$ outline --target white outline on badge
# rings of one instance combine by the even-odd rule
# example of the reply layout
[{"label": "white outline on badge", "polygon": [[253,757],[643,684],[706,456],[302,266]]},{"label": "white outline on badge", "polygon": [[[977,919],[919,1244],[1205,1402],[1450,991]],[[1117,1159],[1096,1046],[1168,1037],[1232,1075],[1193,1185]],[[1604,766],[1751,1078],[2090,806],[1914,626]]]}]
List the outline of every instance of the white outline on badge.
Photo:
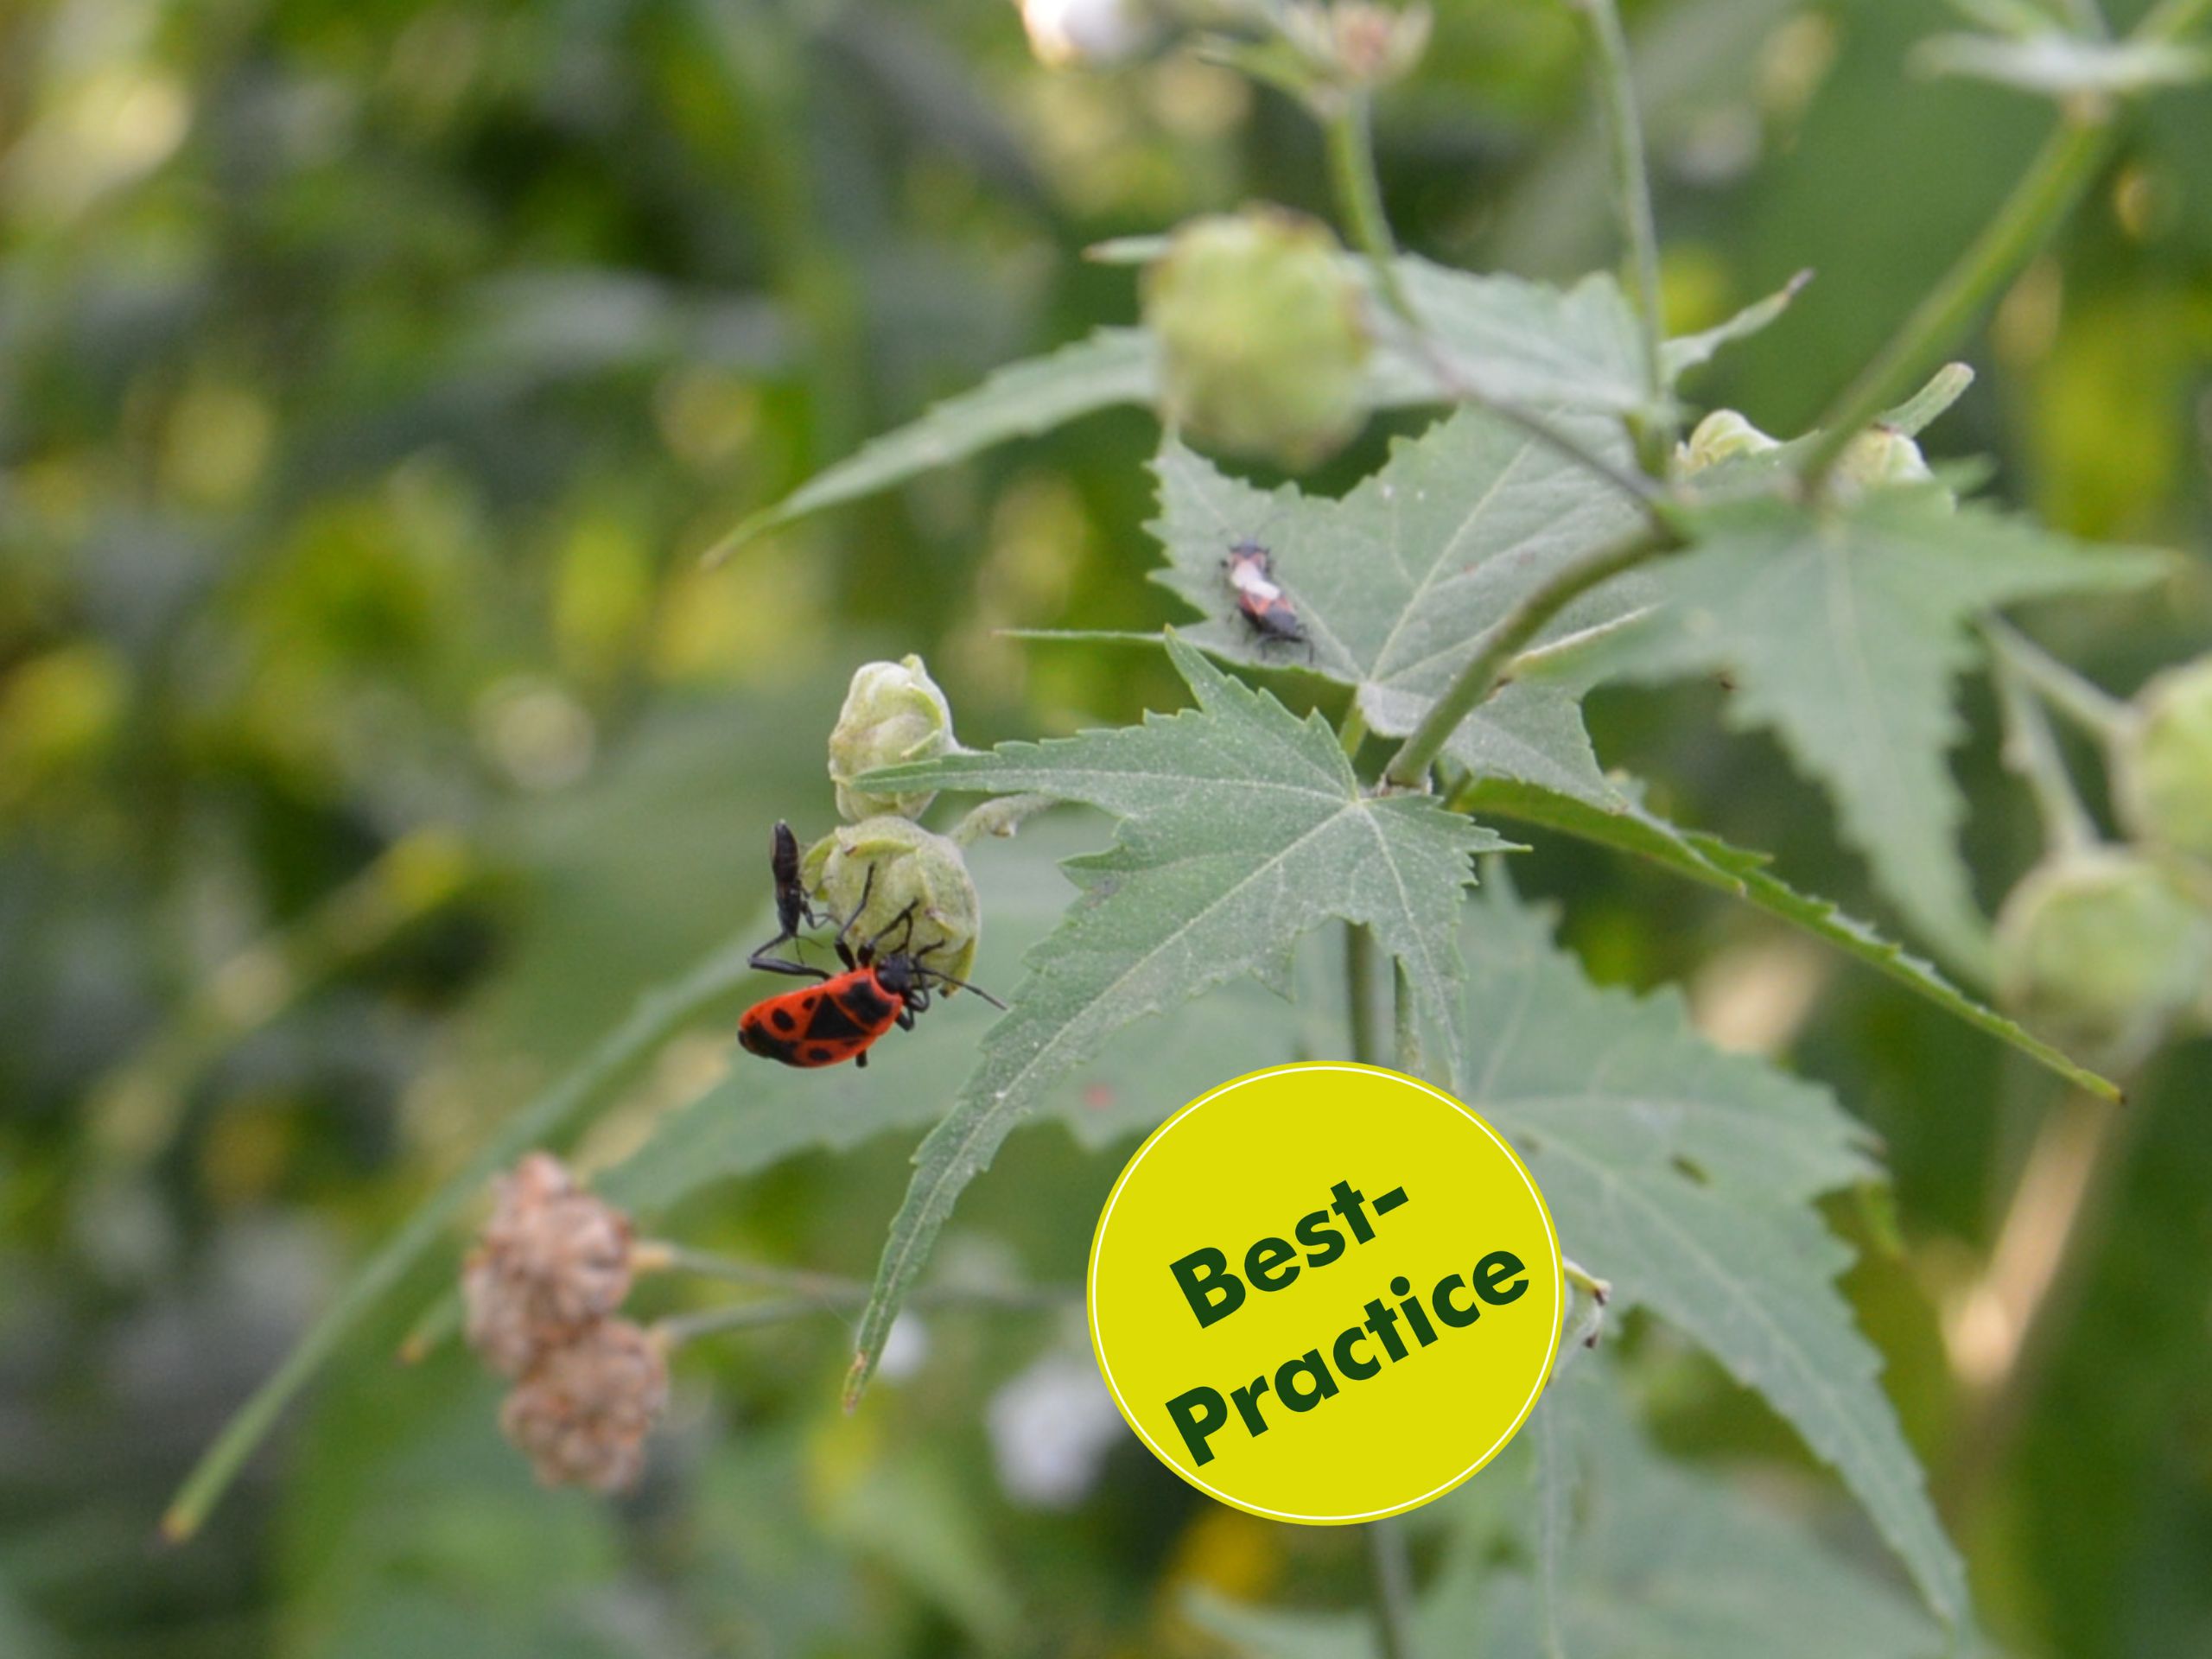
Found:
[{"label": "white outline on badge", "polygon": [[1409,1512],[1458,1488],[1492,1461],[1521,1430],[1551,1379],[1557,1360],[1564,1309],[1564,1274],[1554,1274],[1550,1346],[1538,1379],[1514,1420],[1492,1445],[1460,1472],[1421,1496],[1388,1508],[1340,1516],[1308,1515],[1269,1509],[1220,1491],[1183,1467],[1159,1446],[1128,1406],[1107,1361],[1098,1325],[1096,1278],[1100,1243],[1125,1185],[1152,1148],[1178,1123],[1201,1107],[1253,1081],[1288,1072],[1344,1071],[1379,1074],[1397,1079],[1436,1098],[1468,1119],[1503,1152],[1535,1200],[1555,1262],[1564,1260],[1548,1205],[1520,1156],[1479,1114],[1453,1096],[1421,1080],[1388,1068],[1346,1062],[1297,1062],[1266,1068],[1229,1081],[1194,1100],[1159,1126],[1147,1139],[1116,1179],[1096,1225],[1085,1277],[1087,1316],[1094,1357],[1125,1422],[1158,1459],[1180,1478],[1224,1503],[1249,1514],[1301,1524],[1347,1525],[1379,1520]]}]

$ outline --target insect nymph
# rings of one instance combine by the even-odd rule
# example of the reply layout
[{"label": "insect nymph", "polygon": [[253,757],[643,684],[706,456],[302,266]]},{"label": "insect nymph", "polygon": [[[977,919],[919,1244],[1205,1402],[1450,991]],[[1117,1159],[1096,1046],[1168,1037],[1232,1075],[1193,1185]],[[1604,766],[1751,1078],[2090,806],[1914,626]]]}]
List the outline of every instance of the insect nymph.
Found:
[{"label": "insect nymph", "polygon": [[1263,644],[1271,640],[1308,644],[1308,637],[1300,616],[1274,577],[1273,555],[1268,549],[1248,540],[1232,547],[1223,563],[1240,613]]}]

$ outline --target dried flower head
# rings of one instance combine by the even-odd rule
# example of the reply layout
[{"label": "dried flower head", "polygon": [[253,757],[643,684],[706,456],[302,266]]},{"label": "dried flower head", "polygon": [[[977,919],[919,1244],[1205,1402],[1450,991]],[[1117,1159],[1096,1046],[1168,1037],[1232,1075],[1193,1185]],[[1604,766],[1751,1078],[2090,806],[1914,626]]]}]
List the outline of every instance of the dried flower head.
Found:
[{"label": "dried flower head", "polygon": [[644,1469],[645,1439],[666,1408],[669,1368],[661,1345],[645,1331],[627,1320],[612,1319],[590,1326],[568,1344],[548,1351],[509,1394],[501,1408],[501,1427],[507,1439],[529,1458],[540,1480],[549,1485],[573,1484],[610,1493],[633,1486]]},{"label": "dried flower head", "polygon": [[499,1183],[495,1207],[462,1271],[468,1342],[492,1368],[508,1376],[518,1376],[546,1351],[569,1342],[620,1306],[628,1291],[632,1272],[631,1224],[626,1216],[580,1186],[557,1158],[533,1152]]}]

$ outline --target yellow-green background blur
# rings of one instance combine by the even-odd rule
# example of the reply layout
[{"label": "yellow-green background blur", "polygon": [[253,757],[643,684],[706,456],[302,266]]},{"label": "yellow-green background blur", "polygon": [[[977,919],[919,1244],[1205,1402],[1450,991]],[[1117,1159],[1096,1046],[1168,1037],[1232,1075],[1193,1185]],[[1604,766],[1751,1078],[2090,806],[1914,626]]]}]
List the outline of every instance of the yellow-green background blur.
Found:
[{"label": "yellow-green background blur", "polygon": [[[1103,78],[1043,72],[1001,0],[0,0],[0,1655],[134,1659],[1204,1654],[1174,1612],[1185,1586],[1353,1604],[1364,1593],[1355,1538],[1275,1526],[1206,1504],[1123,1441],[1072,1508],[1008,1491],[986,1408],[1052,1341],[1036,1321],[936,1320],[926,1362],[848,1420],[835,1407],[846,1344],[830,1319],[728,1339],[687,1364],[647,1489],[625,1506],[539,1492],[493,1430],[494,1390],[458,1357],[397,1370],[385,1331],[358,1344],[192,1548],[151,1542],[167,1490],[354,1259],[493,1121],[658,980],[758,912],[769,822],[828,823],[820,743],[855,662],[923,651],[974,743],[1126,718],[1179,692],[1157,653],[1009,642],[1007,626],[1150,627],[1176,613],[1145,577],[1148,418],[1116,412],[760,541],[712,573],[696,556],[739,517],[988,367],[1131,315],[1131,273],[1080,262],[1084,245],[1261,196],[1325,211],[1319,143],[1294,109],[1185,57]],[[1957,1317],[2050,1090],[1982,1038],[1732,906],[1595,853],[1549,847],[1517,867],[1605,980],[1685,982],[1707,1028],[1788,1054],[1882,1135],[1897,1173],[1894,1216],[1835,1208],[1870,1257],[1848,1282],[1938,1491],[1973,1490],[1961,1532],[1992,1624],[2023,1653],[2169,1658],[2212,1652],[2212,1074],[2202,1044],[2162,1059],[2139,1092],[2127,1160],[2025,1412],[1989,1469],[1957,1468],[1974,1341]],[[1905,76],[1910,43],[1951,20],[1937,0],[1654,0],[1635,7],[1676,326],[1705,326],[1810,265],[1820,277],[1790,315],[1695,386],[1777,432],[1801,426],[1885,335],[2015,178],[2050,116],[2030,98]],[[1930,440],[1940,457],[1992,456],[1995,490],[2076,532],[2190,549],[2197,575],[2151,601],[2035,619],[2053,646],[2119,691],[2208,638],[2212,366],[2212,93],[2156,101],[2068,236],[2009,293],[1974,355],[1984,378]],[[1389,206],[1410,246],[1459,263],[1565,276],[1612,257],[1575,35],[1558,0],[1442,0],[1433,52],[1380,116]],[[1599,698],[1600,750],[1667,781],[1669,810],[1777,852],[1798,883],[1878,914],[1823,804],[1764,741],[1719,736],[1715,691]],[[713,1192],[683,1218],[687,1237],[854,1274],[870,1270],[912,1147],[899,1135]],[[1114,1166],[1052,1128],[1019,1138],[961,1212],[1041,1278],[1073,1280]],[[1788,1432],[1703,1361],[1656,1351],[1667,1444],[1791,1482],[1808,1466]],[[1974,692],[1970,848],[1993,903],[2036,845]],[[714,1042],[680,1045],[650,1088],[672,1096],[723,1058]],[[1380,457],[1380,424],[1319,480],[1339,487]]]}]

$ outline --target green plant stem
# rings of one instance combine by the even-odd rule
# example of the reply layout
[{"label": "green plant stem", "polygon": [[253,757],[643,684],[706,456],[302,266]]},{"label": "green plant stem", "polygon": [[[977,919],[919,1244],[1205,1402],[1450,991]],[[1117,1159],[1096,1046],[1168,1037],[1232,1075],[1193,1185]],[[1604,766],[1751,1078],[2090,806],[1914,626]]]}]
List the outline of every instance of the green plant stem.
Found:
[{"label": "green plant stem", "polygon": [[1418,1007],[1410,975],[1402,961],[1394,961],[1395,1068],[1405,1076],[1425,1078],[1425,1056],[1419,1027]]},{"label": "green plant stem", "polygon": [[[825,1313],[859,1308],[866,1305],[873,1287],[861,1281],[798,1270],[782,1270],[784,1278],[797,1294],[774,1300],[731,1304],[660,1319],[653,1329],[669,1346],[723,1332],[787,1322]],[[905,1303],[913,1309],[963,1305],[1031,1312],[1056,1310],[1074,1305],[1078,1297],[1071,1287],[945,1284],[919,1287]],[[699,1257],[696,1262],[741,1268],[749,1274],[759,1271],[759,1264],[733,1263],[713,1257]],[[712,1265],[693,1265],[692,1271],[712,1273]],[[760,1283],[763,1280],[748,1277],[744,1282]]]},{"label": "green plant stem", "polygon": [[1382,1061],[1375,1015],[1375,946],[1372,934],[1363,925],[1345,924],[1345,963],[1348,1027],[1352,1058],[1363,1065],[1380,1065]]},{"label": "green plant stem", "polygon": [[1664,363],[1664,321],[1659,246],[1641,119],[1633,84],[1630,54],[1616,0],[1569,0],[1585,21],[1591,36],[1596,79],[1611,162],[1614,207],[1632,270],[1631,296],[1638,314],[1645,391],[1652,413],[1637,426],[1646,470],[1656,474],[1671,449],[1674,437]]},{"label": "green plant stem", "polygon": [[1366,1525],[1378,1652],[1383,1659],[1412,1659],[1416,1651],[1413,1629],[1414,1599],[1410,1558],[1402,1521],[1395,1516],[1371,1522]]},{"label": "green plant stem", "polygon": [[593,1107],[603,1102],[676,1033],[723,1003],[753,975],[747,946],[733,945],[712,954],[684,977],[641,997],[631,1014],[578,1065],[505,1122],[476,1156],[444,1182],[365,1263],[273,1373],[236,1413],[188,1476],[162,1520],[162,1532],[173,1543],[193,1536],[288,1405],[331,1357],[351,1331],[438,1241],[447,1228],[493,1173],[532,1147],[563,1139]]},{"label": "green plant stem", "polygon": [[1821,492],[1849,445],[1911,382],[1955,346],[1999,289],[2009,283],[2060,227],[2108,156],[2114,140],[2102,111],[2072,111],[2043,148],[1999,213],[1864,371],[1832,404],[1820,423],[1820,435],[1801,466],[1801,477],[1809,493]]},{"label": "green plant stem", "polygon": [[1644,529],[1560,568],[1543,584],[1528,594],[1493,626],[1459,677],[1406,741],[1385,772],[1386,782],[1402,789],[1424,787],[1428,772],[1458,726],[1498,689],[1509,665],[1553,619],[1584,594],[1618,575],[1682,544],[1672,530]]},{"label": "green plant stem", "polygon": [[1996,648],[1999,657],[2047,702],[2087,732],[2108,745],[2128,734],[2137,721],[2133,705],[2111,695],[2049,653],[2007,623],[1991,616],[1981,624],[1985,635]]},{"label": "green plant stem", "polygon": [[1353,240],[1372,263],[1376,283],[1393,310],[1411,323],[1415,316],[1394,264],[1397,250],[1382,202],[1372,143],[1371,99],[1364,91],[1347,91],[1332,95],[1321,117],[1332,187]]},{"label": "green plant stem", "polygon": [[2027,784],[2037,802],[2049,852],[2060,855],[2080,852],[2096,846],[2101,838],[2094,821],[2081,800],[2043,708],[2011,659],[2000,652],[1993,664],[2005,731],[2003,757],[2009,767]]}]

